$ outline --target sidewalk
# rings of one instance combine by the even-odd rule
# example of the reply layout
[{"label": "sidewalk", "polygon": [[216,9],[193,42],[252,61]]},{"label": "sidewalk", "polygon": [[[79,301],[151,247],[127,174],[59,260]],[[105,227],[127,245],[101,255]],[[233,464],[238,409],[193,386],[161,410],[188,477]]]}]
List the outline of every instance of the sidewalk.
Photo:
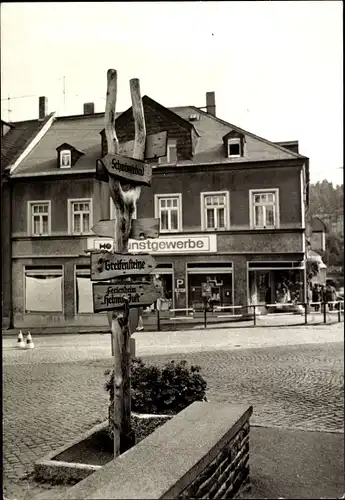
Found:
[{"label": "sidewalk", "polygon": [[290,499],[315,499],[319,498],[330,499],[341,498],[345,491],[344,480],[344,434],[303,431],[295,431],[283,429],[260,427],[252,426],[250,432],[250,471],[252,486],[252,491],[249,497],[255,499],[275,499],[279,498]]},{"label": "sidewalk", "polygon": [[[216,328],[153,332],[147,331],[137,332],[131,336],[135,339],[136,349],[136,357],[165,354],[205,352],[285,346],[308,344],[316,344],[340,342],[344,341],[343,323],[337,323],[332,325],[304,326],[299,326],[283,328],[279,327],[271,328],[264,327],[230,328]],[[91,333],[82,335],[75,334],[65,335],[31,335],[36,349],[28,350],[16,348],[16,337],[3,337],[3,364],[19,363],[24,364],[35,362],[52,363],[111,358],[111,344],[110,333],[104,334]]]},{"label": "sidewalk", "polygon": [[[275,327],[288,328],[292,327],[325,326],[344,323],[344,314],[341,315],[341,322],[338,321],[338,312],[327,313],[327,322],[325,325],[323,315],[320,313],[308,314],[307,321],[309,322],[305,326],[305,318],[304,314],[280,314],[260,315],[256,316],[256,324],[254,327],[254,322],[252,318],[232,318],[213,316],[210,315],[207,319],[207,328],[204,327],[204,320],[202,316],[191,317],[187,319],[170,319],[167,317],[162,317],[160,321],[160,332],[169,332],[190,330],[231,329],[251,328],[256,329],[260,327]],[[44,328],[40,327],[26,328],[21,329],[23,333],[31,332],[31,334],[36,336],[82,334],[100,334],[111,333],[108,324],[100,327],[48,327]],[[144,331],[148,332],[157,332],[157,319],[155,315],[143,316],[144,327]],[[14,329],[2,329],[2,337],[9,337],[18,336],[20,329],[16,328]]]}]

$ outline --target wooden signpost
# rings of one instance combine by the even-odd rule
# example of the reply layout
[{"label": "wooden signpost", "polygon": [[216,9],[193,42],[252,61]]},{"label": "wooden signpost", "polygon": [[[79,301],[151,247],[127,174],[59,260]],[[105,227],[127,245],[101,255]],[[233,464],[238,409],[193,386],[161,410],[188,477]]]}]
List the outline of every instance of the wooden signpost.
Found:
[{"label": "wooden signpost", "polygon": [[153,257],[149,255],[141,255],[137,256],[129,254],[112,253],[104,252],[93,252],[91,255],[91,280],[107,280],[111,278],[119,276],[144,275],[149,275],[156,266],[156,263]]},{"label": "wooden signpost", "polygon": [[[114,219],[110,221],[99,221],[92,229],[99,236],[113,237],[113,254],[102,252],[91,252],[91,280],[111,280],[111,283],[93,283],[94,312],[107,311],[112,335],[112,350],[114,357],[114,458],[134,444],[134,437],[131,427],[130,360],[130,340],[129,319],[130,309],[152,304],[160,295],[158,288],[154,286],[153,281],[144,281],[140,282],[125,276],[149,275],[156,265],[151,256],[136,256],[128,253],[128,241],[132,234],[132,216],[141,191],[141,185],[150,185],[152,171],[152,167],[144,162],[146,149],[149,155],[156,149],[160,157],[166,155],[167,132],[152,138],[151,143],[147,141],[143,107],[138,79],[130,79],[130,87],[135,129],[135,135],[132,154],[128,157],[119,155],[120,149],[115,128],[115,113],[117,93],[117,72],[111,68],[107,73],[107,90],[105,114],[105,132],[108,149],[108,154],[96,163],[96,178],[108,183],[111,197],[114,203]],[[150,230],[143,228],[140,223],[136,223],[144,237],[149,237]],[[155,224],[151,219],[151,232],[156,238]]]}]

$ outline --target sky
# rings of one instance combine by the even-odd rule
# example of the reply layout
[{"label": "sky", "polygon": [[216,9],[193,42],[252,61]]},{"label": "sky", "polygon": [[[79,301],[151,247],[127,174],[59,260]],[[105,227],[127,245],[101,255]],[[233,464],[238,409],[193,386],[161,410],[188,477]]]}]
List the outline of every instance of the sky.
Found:
[{"label": "sky", "polygon": [[166,107],[189,105],[206,106],[206,91],[215,91],[217,116],[251,132],[272,141],[298,140],[300,153],[310,158],[311,182],[327,179],[335,184],[343,183],[343,74],[342,1],[279,1],[197,2],[74,2],[1,3],[1,115],[4,120],[18,121],[38,118],[38,96],[48,97],[48,112],[56,111],[57,116],[82,114],[84,102],[95,102],[95,112],[105,112],[106,72],[110,67],[118,71],[117,112],[131,107],[129,79],[139,77],[142,96],[147,95]]}]

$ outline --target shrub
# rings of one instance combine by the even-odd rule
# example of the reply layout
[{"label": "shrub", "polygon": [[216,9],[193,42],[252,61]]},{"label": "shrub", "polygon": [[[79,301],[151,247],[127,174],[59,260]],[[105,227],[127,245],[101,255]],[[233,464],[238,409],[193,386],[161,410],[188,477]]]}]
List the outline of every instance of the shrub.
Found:
[{"label": "shrub", "polygon": [[[131,407],[132,411],[140,413],[161,414],[176,414],[191,404],[192,402],[206,400],[205,394],[207,387],[207,383],[200,374],[200,367],[191,365],[189,368],[186,361],[181,361],[177,363],[170,361],[161,367],[144,363],[141,358],[133,358],[131,362]],[[114,395],[113,378],[113,371],[105,385],[105,389],[109,392],[111,403],[113,400]]]}]

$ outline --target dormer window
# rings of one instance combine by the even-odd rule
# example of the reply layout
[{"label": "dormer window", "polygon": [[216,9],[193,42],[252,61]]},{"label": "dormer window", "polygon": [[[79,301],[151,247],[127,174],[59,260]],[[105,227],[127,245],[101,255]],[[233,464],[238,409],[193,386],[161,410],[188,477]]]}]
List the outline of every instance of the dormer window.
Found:
[{"label": "dormer window", "polygon": [[240,157],[241,155],[241,139],[239,138],[232,138],[228,140],[228,157]]},{"label": "dormer window", "polygon": [[245,139],[244,135],[240,132],[236,130],[232,130],[223,137],[224,146],[225,152],[225,156],[229,158],[239,158],[245,156]]},{"label": "dormer window", "polygon": [[63,143],[58,147],[56,148],[57,152],[57,164],[59,168],[64,169],[69,169],[75,165],[84,153],[73,146],[67,143]]},{"label": "dormer window", "polygon": [[60,153],[60,168],[71,168],[71,151],[69,150],[62,150]]}]

